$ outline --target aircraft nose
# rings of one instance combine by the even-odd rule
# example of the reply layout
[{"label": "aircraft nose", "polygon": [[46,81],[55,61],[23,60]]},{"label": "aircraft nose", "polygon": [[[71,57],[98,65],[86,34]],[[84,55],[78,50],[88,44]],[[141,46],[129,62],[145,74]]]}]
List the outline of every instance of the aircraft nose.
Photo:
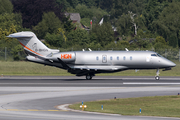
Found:
[{"label": "aircraft nose", "polygon": [[176,64],[170,61],[169,62],[169,67],[175,67],[176,65]]}]

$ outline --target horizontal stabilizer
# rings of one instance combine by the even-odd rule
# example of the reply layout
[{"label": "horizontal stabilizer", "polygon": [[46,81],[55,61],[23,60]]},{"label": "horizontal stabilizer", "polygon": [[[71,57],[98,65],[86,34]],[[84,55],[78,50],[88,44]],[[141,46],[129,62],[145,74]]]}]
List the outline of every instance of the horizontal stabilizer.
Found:
[{"label": "horizontal stabilizer", "polygon": [[15,38],[29,38],[34,37],[29,35],[30,36],[25,35],[27,36],[16,36],[10,35],[6,37]]},{"label": "horizontal stabilizer", "polygon": [[17,33],[10,34],[9,36],[6,37],[15,38],[29,38],[33,37],[33,34],[29,32],[19,32]]}]

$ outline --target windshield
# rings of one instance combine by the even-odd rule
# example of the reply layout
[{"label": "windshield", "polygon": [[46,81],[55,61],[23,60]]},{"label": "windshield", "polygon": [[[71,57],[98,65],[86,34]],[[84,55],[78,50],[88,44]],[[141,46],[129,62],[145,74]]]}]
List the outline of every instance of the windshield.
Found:
[{"label": "windshield", "polygon": [[160,57],[163,57],[159,54],[156,54]]},{"label": "windshield", "polygon": [[163,57],[159,54],[151,54],[151,56],[158,57]]},{"label": "windshield", "polygon": [[157,55],[155,54],[151,54],[151,56],[153,56],[157,57]]}]

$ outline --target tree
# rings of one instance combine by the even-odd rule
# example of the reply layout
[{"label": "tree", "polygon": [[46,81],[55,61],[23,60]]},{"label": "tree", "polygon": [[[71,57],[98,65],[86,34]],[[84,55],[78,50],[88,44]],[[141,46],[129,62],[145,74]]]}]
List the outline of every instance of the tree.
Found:
[{"label": "tree", "polygon": [[77,0],[67,0],[68,3],[74,8],[78,5],[79,1]]},{"label": "tree", "polygon": [[64,26],[64,30],[65,28],[66,32],[70,32],[70,31],[75,29],[76,27],[75,23],[74,25],[73,22],[68,18],[70,17],[64,17],[62,21],[62,22]]},{"label": "tree", "polygon": [[44,38],[47,33],[51,33],[49,34],[55,33],[58,29],[59,28],[63,28],[62,22],[60,21],[58,17],[55,17],[57,16],[53,13],[55,12],[47,12],[49,13],[45,13],[43,14],[43,18],[42,20],[37,26],[33,27],[33,31],[37,34],[38,38]]},{"label": "tree", "polygon": [[0,0],[0,14],[8,13],[12,13],[13,11],[13,6],[11,2],[9,1],[11,0]]},{"label": "tree", "polygon": [[178,46],[178,42],[177,35],[175,34],[171,34],[168,39],[169,43],[169,45],[175,48]]},{"label": "tree", "polygon": [[[174,45],[179,43],[179,45],[180,47],[180,42],[179,42],[178,41],[180,41],[179,37],[180,36],[179,32],[180,24],[179,19],[180,21],[180,15],[179,11],[180,11],[179,5],[180,7],[180,2],[174,2],[170,3],[168,7],[164,8],[164,9],[160,15],[158,20],[154,21],[153,24],[153,25],[155,29],[154,29],[158,34],[162,36],[168,41],[171,46],[176,46]],[[177,42],[176,41],[177,39]]]},{"label": "tree", "polygon": [[149,0],[148,4],[146,6],[144,11],[143,12],[143,21],[145,25],[148,29],[148,30],[152,31],[154,30],[153,25],[153,21],[157,20],[159,17],[159,16],[165,7],[169,5],[165,2],[163,3],[161,3],[156,0]]},{"label": "tree", "polygon": [[51,33],[53,34],[47,33],[45,37],[46,42],[50,45],[56,47],[62,47],[64,45],[65,41],[63,40],[63,36],[59,34]]},{"label": "tree", "polygon": [[108,15],[108,13],[101,9],[100,8],[92,7],[89,8],[85,5],[78,4],[75,9],[75,12],[80,13],[81,17],[82,18],[86,18],[93,19],[91,18],[96,17],[99,21],[104,15]]},{"label": "tree", "polygon": [[116,24],[118,32],[121,36],[124,35],[128,35],[131,30],[132,32],[132,25],[130,15],[126,14],[124,14],[120,17],[119,18]]},{"label": "tree", "polygon": [[133,12],[128,11],[129,14],[131,19],[131,23],[132,23],[134,27],[135,35],[137,35],[137,31],[138,27],[134,19],[134,18],[136,14],[132,13]]},{"label": "tree", "polygon": [[21,15],[19,14],[10,13],[6,13],[4,14],[0,14],[0,28],[4,30],[7,29],[11,29],[9,28],[13,25],[15,25],[17,30],[21,29],[22,25]]},{"label": "tree", "polygon": [[109,2],[109,6],[111,6],[111,7],[110,11],[112,20],[113,18],[117,18],[123,14],[127,14],[129,10],[130,11],[133,11],[131,12],[138,14],[136,15],[140,15],[142,12],[142,11],[144,8],[146,1],[147,0],[111,0],[112,3]]},{"label": "tree", "polygon": [[90,35],[94,35],[95,34],[96,41],[95,39],[93,39],[103,47],[108,44],[114,40],[114,32],[112,28],[110,23],[104,23],[100,26],[101,25],[97,25],[93,26],[92,30],[90,34]]},{"label": "tree", "polygon": [[87,31],[79,28],[78,28],[75,30],[70,32],[67,37],[68,39],[67,45],[68,44],[70,46],[74,45],[78,45],[83,47],[88,46],[86,45],[90,43],[89,36]]},{"label": "tree", "polygon": [[36,26],[41,20],[42,22],[42,16],[44,12],[46,13],[52,11],[53,11],[60,20],[64,17],[64,15],[62,11],[63,6],[62,5],[58,5],[56,2],[56,0],[12,0],[12,2],[14,6],[14,12],[20,12],[22,15],[23,23],[23,27],[28,28],[32,28],[32,26]]},{"label": "tree", "polygon": [[161,43],[165,45],[166,43],[165,39],[161,36],[157,36],[156,39],[155,43],[156,42],[157,43]]},{"label": "tree", "polygon": [[101,7],[100,8],[105,10],[109,12],[110,12],[113,7],[113,4],[114,0],[98,0],[96,1],[97,7]]},{"label": "tree", "polygon": [[63,9],[62,7],[63,11],[64,11],[68,8],[72,7],[69,5],[71,4],[66,1],[68,0],[56,0],[56,1],[59,5],[63,5]]}]

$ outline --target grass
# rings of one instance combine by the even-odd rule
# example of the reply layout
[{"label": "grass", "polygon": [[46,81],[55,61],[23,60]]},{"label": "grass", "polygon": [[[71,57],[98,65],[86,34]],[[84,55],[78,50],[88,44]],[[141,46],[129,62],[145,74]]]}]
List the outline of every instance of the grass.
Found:
[{"label": "grass", "polygon": [[[180,96],[153,96],[155,97],[150,97],[132,98],[119,99],[113,100],[115,99],[109,100],[96,101],[88,102],[84,102],[84,105],[87,105],[87,107],[85,110],[85,111],[89,111],[106,113],[119,114],[124,115],[143,116],[153,116],[172,117],[180,117]],[[80,106],[81,103],[77,104],[75,104],[68,106],[73,109],[81,110],[79,106]],[[141,115],[139,112],[140,107],[142,111]],[[101,105],[103,105],[103,110],[101,110]]]},{"label": "grass", "polygon": [[[67,71],[54,67],[49,66],[45,66],[40,64],[29,62],[21,61],[23,62],[4,62],[0,61],[0,76],[1,74],[6,75],[14,75],[33,76],[39,76],[43,75],[52,76],[69,76],[73,74],[67,73]],[[98,74],[96,75],[103,76],[138,76],[155,76],[156,70],[141,70],[137,72],[134,71],[136,70],[126,70],[128,71],[116,72],[118,73],[102,74]],[[178,61],[172,61],[175,62],[177,66],[168,71],[163,71],[163,73],[161,69],[160,73],[160,76],[180,76],[179,72],[180,70],[180,62]]]},{"label": "grass", "polygon": [[54,67],[50,66],[46,66],[39,64],[30,62],[26,62],[22,61],[24,62],[0,62],[0,76],[1,74],[6,75],[15,75],[32,76],[38,76],[45,75],[50,76],[48,75],[57,76],[70,75],[67,71]]}]

